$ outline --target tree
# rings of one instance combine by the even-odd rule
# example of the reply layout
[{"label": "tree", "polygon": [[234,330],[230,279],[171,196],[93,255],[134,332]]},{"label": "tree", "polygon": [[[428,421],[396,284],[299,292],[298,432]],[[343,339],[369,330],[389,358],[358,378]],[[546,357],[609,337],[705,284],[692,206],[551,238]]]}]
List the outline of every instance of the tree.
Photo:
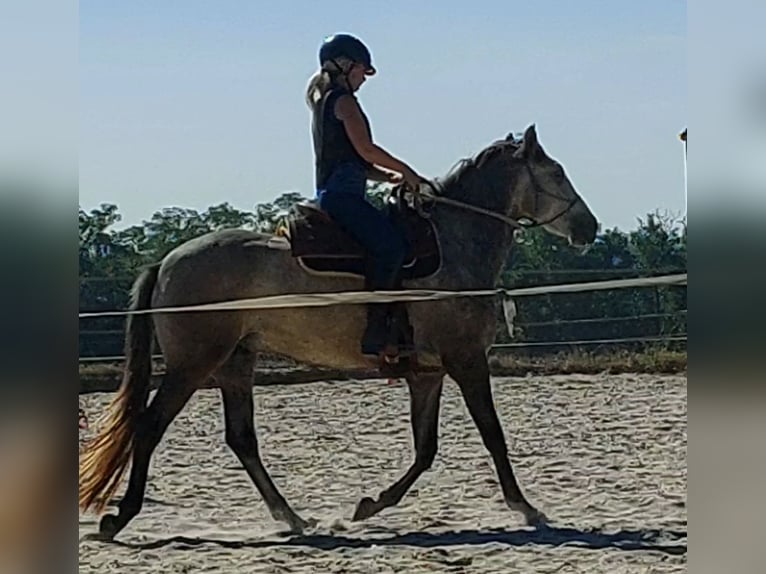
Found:
[{"label": "tree", "polygon": [[256,223],[255,227],[257,231],[265,233],[274,233],[282,222],[283,222],[292,206],[296,203],[305,201],[305,198],[296,192],[287,192],[276,198],[273,202],[260,204],[256,205],[255,217]]},{"label": "tree", "polygon": [[102,204],[99,208],[94,209],[89,213],[80,208],[78,220],[79,234],[79,258],[80,276],[87,276],[98,271],[99,265],[109,253],[111,248],[111,236],[107,229],[121,219],[116,205],[110,204]]},{"label": "tree", "polygon": [[[638,228],[628,233],[612,229],[600,234],[589,250],[581,255],[566,245],[566,241],[538,229],[525,230],[517,239],[502,276],[502,284],[507,287],[521,287],[624,278],[686,271],[686,233],[684,225],[668,215],[654,213],[638,221]],[[685,318],[680,315],[623,321],[608,321],[608,319],[632,316],[673,314],[686,308],[686,287],[665,287],[656,289],[638,288],[566,294],[527,296],[517,300],[517,324],[526,324],[525,328],[517,330],[517,338],[521,340],[566,340],[596,338],[616,338],[675,332],[685,329]],[[585,320],[580,323],[562,323],[571,320]],[[593,321],[598,318],[607,319],[601,322]]]}]

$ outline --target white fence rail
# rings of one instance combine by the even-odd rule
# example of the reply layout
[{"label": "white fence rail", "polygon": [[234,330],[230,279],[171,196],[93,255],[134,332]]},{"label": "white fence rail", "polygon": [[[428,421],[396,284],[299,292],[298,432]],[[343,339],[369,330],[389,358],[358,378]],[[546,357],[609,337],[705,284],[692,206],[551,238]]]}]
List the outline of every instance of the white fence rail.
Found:
[{"label": "white fence rail", "polygon": [[243,310],[254,310],[284,308],[325,306],[351,304],[381,303],[399,301],[409,302],[442,300],[463,297],[482,297],[502,295],[507,298],[544,294],[569,293],[636,287],[687,285],[687,273],[656,277],[651,277],[541,286],[512,289],[450,290],[353,291],[318,293],[299,293],[243,299],[206,304],[134,310],[122,310],[79,313],[79,318],[91,318],[134,315]]},{"label": "white fence rail", "polygon": [[[166,313],[200,311],[244,310],[308,306],[321,306],[341,304],[356,304],[372,302],[440,300],[468,296],[502,296],[507,300],[516,297],[545,294],[570,293],[640,287],[655,287],[687,284],[687,273],[661,276],[530,287],[524,288],[459,291],[413,290],[386,292],[354,292],[294,294],[222,302],[209,304],[134,311],[123,310],[79,313],[79,318],[90,318],[124,316],[130,314]],[[519,348],[608,345],[657,342],[685,342],[688,337],[684,334],[674,333],[666,335],[601,339],[513,342],[493,345],[492,350]],[[514,327],[529,328],[593,323],[626,322],[653,319],[662,319],[686,316],[686,309],[671,313],[654,313],[616,317],[602,317],[522,323],[516,323]],[[119,362],[124,360],[124,356],[105,356],[101,357],[80,357],[80,364]],[[98,336],[123,334],[118,330],[86,331],[80,335]]]}]

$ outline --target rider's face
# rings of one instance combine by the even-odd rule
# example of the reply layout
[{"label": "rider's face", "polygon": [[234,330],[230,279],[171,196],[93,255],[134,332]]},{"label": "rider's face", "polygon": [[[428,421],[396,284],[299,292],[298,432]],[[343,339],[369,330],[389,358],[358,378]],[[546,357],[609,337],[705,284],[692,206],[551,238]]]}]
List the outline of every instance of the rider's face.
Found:
[{"label": "rider's face", "polygon": [[366,68],[363,64],[359,63],[354,63],[347,75],[350,88],[354,91],[358,90],[361,86],[366,80]]}]

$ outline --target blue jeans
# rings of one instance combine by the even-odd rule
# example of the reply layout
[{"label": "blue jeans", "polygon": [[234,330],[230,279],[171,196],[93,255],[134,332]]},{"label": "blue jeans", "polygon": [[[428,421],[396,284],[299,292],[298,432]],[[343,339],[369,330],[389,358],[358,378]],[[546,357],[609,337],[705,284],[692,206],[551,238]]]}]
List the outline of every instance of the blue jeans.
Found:
[{"label": "blue jeans", "polygon": [[370,289],[387,290],[396,288],[397,279],[409,247],[403,232],[392,223],[388,216],[368,202],[365,195],[366,174],[357,168],[344,166],[330,177],[324,189],[318,191],[317,195],[319,206],[345,231],[360,243],[369,253],[372,266],[370,280]]}]

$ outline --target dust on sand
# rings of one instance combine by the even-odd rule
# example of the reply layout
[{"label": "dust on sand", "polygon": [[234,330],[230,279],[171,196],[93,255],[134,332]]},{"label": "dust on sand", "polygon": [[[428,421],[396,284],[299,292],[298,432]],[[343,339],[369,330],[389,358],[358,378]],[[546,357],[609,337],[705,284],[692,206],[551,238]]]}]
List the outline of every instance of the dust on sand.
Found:
[{"label": "dust on sand", "polygon": [[[110,544],[87,539],[98,528],[95,516],[80,515],[79,572],[286,572],[682,572],[686,572],[687,526],[686,493],[687,404],[685,376],[620,375],[568,376],[493,379],[493,391],[518,480],[529,499],[551,518],[551,526],[537,531],[524,526],[520,516],[505,507],[491,460],[452,380],[446,379],[441,414],[439,453],[435,462],[399,504],[360,524],[349,521],[359,498],[376,495],[395,481],[412,461],[407,389],[382,380],[254,388],[257,428],[263,459],[280,489],[299,514],[319,520],[316,528],[302,536],[289,536],[270,516],[254,487],[225,442],[218,391],[199,391],[167,432],[154,457],[143,512]],[[95,393],[82,399],[94,433],[98,416],[112,395]]]}]

